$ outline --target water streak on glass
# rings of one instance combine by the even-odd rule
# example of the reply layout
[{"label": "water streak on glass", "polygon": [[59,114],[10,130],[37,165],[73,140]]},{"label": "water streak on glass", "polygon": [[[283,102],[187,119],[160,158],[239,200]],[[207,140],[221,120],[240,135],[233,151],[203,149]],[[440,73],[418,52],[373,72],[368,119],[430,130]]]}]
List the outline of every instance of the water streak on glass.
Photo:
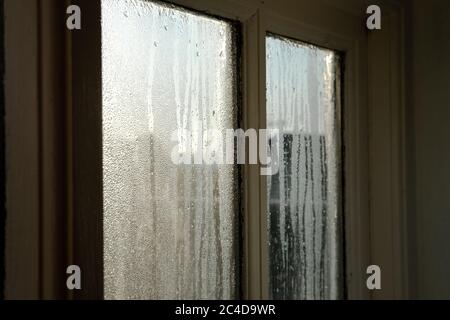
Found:
[{"label": "water streak on glass", "polygon": [[[159,3],[135,0],[102,0],[103,127],[104,229],[104,290],[106,299],[228,299],[236,297],[237,253],[236,194],[236,170],[234,166],[200,165],[175,165],[171,160],[172,149],[177,143],[171,140],[173,130],[181,141],[187,141],[187,130],[194,135],[204,130],[236,128],[236,80],[235,31],[230,23]],[[193,138],[191,148],[198,147],[199,142]],[[179,154],[187,151],[180,147]]]},{"label": "water streak on glass", "polygon": [[270,143],[270,147],[278,149],[280,169],[278,175],[268,176],[268,213],[269,265],[270,278],[269,285],[271,297],[277,299],[336,299],[342,296],[341,212],[340,208],[340,102],[339,93],[340,67],[339,57],[335,52],[276,36],[268,35],[266,47],[267,75],[267,126],[271,129],[278,129],[280,133],[278,138]]}]

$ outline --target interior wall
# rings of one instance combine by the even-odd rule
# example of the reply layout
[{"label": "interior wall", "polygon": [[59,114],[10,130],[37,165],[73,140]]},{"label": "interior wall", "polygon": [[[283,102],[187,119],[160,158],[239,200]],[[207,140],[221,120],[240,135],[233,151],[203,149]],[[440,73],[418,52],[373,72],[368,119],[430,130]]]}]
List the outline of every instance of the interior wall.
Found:
[{"label": "interior wall", "polygon": [[407,153],[408,212],[410,225],[410,281],[411,297],[420,299],[443,298],[450,298],[450,222],[450,126],[448,122],[450,118],[450,48],[450,0],[414,0],[410,3],[406,33],[406,55],[407,59],[406,72],[407,85],[406,89]]},{"label": "interior wall", "polygon": [[4,128],[5,130],[4,121],[5,106],[4,93],[4,11],[3,13],[4,4],[3,0],[0,0],[0,300],[4,298],[4,285],[5,273],[4,266],[5,254],[4,250],[5,236],[5,221],[6,217],[5,198],[5,135]]}]

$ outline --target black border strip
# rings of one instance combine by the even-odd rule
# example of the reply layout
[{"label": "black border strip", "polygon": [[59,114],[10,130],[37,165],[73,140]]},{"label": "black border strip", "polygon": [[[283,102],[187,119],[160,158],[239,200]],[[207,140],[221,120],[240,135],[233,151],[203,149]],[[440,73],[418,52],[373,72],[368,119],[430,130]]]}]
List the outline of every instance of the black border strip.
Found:
[{"label": "black border strip", "polygon": [[4,83],[5,66],[4,55],[4,1],[0,0],[0,182],[0,236],[0,300],[4,299],[5,266],[5,237],[6,215],[6,179],[5,156],[5,106]]}]

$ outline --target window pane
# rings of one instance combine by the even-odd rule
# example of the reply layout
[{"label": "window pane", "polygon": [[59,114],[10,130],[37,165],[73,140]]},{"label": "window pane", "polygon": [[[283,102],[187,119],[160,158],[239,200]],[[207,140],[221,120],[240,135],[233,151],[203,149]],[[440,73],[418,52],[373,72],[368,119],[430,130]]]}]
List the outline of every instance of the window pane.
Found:
[{"label": "window pane", "polygon": [[[171,159],[172,149],[178,144],[171,140],[172,134],[184,141],[191,138],[187,132],[194,134],[210,129],[235,128],[237,111],[235,37],[234,27],[229,23],[170,6],[146,1],[116,0],[102,0],[103,119],[104,215],[104,267],[105,299],[163,299],[236,298],[237,211],[235,196],[236,168],[232,166],[202,165],[175,165]],[[193,150],[200,144],[193,138],[191,146]],[[179,149],[180,154],[188,151]]]},{"label": "window pane", "polygon": [[280,156],[278,174],[268,177],[268,224],[270,285],[270,293],[274,299],[331,299],[340,298],[342,293],[341,276],[342,270],[340,216],[340,141],[339,88],[340,71],[338,55],[331,51],[276,36],[268,36],[266,45],[267,65],[267,125],[269,129],[279,129],[278,143],[271,141],[270,146],[277,149]]}]

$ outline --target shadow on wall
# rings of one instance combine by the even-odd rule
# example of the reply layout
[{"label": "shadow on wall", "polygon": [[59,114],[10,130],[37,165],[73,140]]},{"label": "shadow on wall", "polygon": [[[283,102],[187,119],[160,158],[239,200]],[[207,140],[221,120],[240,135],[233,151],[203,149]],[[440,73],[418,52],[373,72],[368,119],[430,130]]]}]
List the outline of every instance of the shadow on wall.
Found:
[{"label": "shadow on wall", "polygon": [[450,150],[448,146],[450,135],[450,109],[449,105],[450,97],[450,21],[448,17],[450,13],[450,1],[434,0],[427,1],[415,0],[410,3],[406,34],[407,38],[405,55],[407,59],[406,73],[407,85],[406,90],[407,152],[408,174],[408,207],[410,234],[410,264],[411,298],[428,299],[433,298],[446,299],[450,298],[450,279],[448,275],[450,264],[450,252],[448,248],[450,224]]}]

